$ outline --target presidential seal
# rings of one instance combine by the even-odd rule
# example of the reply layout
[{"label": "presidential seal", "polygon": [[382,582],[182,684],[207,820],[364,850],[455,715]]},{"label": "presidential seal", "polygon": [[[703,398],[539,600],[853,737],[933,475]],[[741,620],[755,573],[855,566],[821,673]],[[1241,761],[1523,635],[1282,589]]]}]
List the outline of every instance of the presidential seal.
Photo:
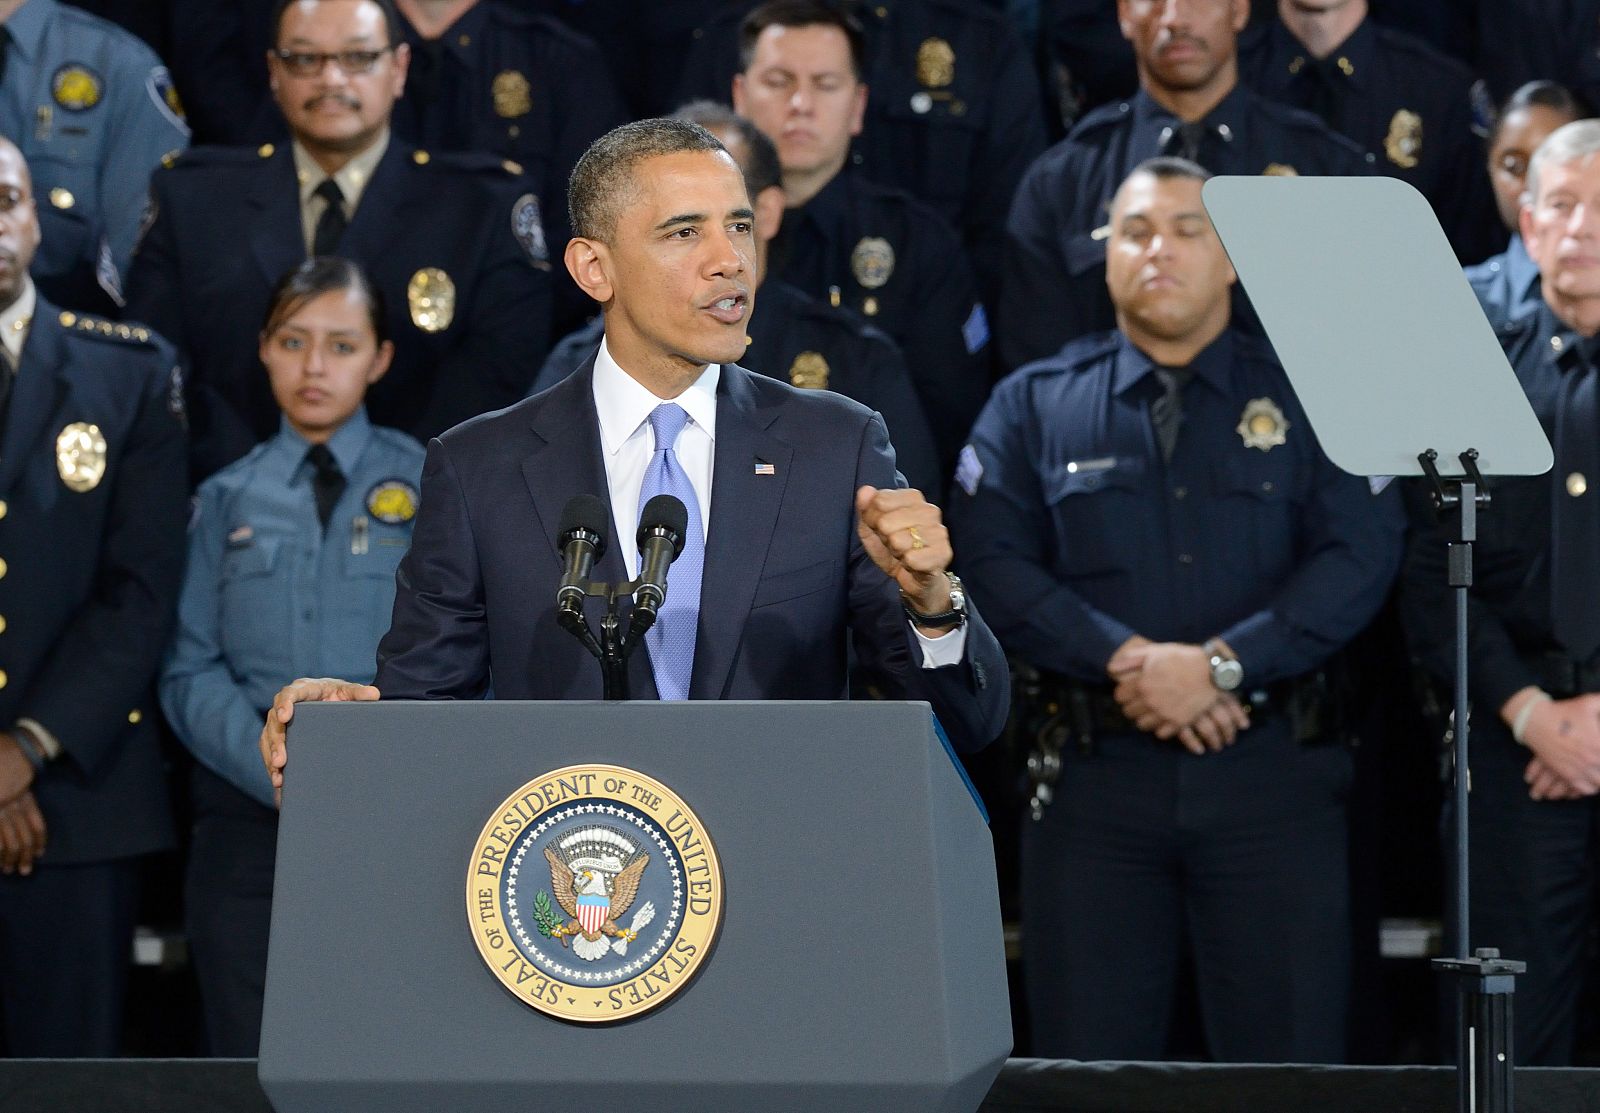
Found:
[{"label": "presidential seal", "polygon": [[635,770],[605,765],[578,765],[552,771],[522,786],[499,806],[482,831],[471,857],[466,887],[467,918],[479,953],[501,985],[525,1004],[560,1019],[586,1023],[620,1021],[652,1011],[685,987],[709,954],[720,924],[724,888],[718,857],[698,817],[668,787]]},{"label": "presidential seal", "polygon": [[1246,448],[1255,448],[1264,452],[1286,443],[1286,432],[1290,425],[1280,407],[1269,398],[1259,398],[1248,401],[1236,428]]}]

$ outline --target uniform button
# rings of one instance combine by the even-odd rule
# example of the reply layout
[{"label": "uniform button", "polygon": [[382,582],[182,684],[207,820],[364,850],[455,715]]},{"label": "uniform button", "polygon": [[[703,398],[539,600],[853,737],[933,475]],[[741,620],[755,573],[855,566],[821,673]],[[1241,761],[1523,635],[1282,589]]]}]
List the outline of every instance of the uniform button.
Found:
[{"label": "uniform button", "polygon": [[6,515],[8,511],[8,505],[4,500],[0,500],[0,519],[3,519]]},{"label": "uniform button", "polygon": [[1187,488],[1183,486],[1178,486],[1173,489],[1173,497],[1176,499],[1181,500],[1186,498],[1188,493]]},{"label": "uniform button", "polygon": [[0,670],[0,689],[4,688],[8,682],[8,677],[4,670]]},{"label": "uniform button", "polygon": [[1564,343],[1560,335],[1551,336],[1550,345],[1553,351],[1557,353],[1561,353],[1564,347]]},{"label": "uniform button", "polygon": [[7,622],[4,616],[0,614],[0,633],[4,632],[7,626]]},{"label": "uniform button", "polygon": [[1193,555],[1186,553],[1178,554],[1178,560],[1181,564],[1188,565],[1192,565],[1194,561]]},{"label": "uniform button", "polygon": [[4,559],[0,557],[0,578],[4,578],[8,569],[8,565]]},{"label": "uniform button", "polygon": [[142,711],[139,709],[134,709],[129,712],[127,717],[130,724],[139,724],[142,720]]},{"label": "uniform button", "polygon": [[1587,490],[1587,479],[1581,472],[1572,472],[1566,479],[1566,489],[1569,495],[1576,498],[1584,495]]},{"label": "uniform button", "polygon": [[1274,484],[1270,481],[1264,481],[1261,486],[1262,490],[1265,492],[1270,492],[1274,490]]},{"label": "uniform button", "polygon": [[460,46],[467,47],[471,45],[471,37],[467,34],[461,34],[458,40]]}]

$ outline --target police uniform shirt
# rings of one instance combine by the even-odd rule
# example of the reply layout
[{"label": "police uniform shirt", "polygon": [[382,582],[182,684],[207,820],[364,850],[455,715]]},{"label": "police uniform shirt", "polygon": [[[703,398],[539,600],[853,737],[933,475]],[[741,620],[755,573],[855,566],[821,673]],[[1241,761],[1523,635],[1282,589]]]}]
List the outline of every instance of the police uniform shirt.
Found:
[{"label": "police uniform shirt", "polygon": [[0,343],[13,369],[19,367],[23,350],[37,302],[37,291],[31,278],[25,276],[22,292],[13,304],[0,314]]},{"label": "police uniform shirt", "polygon": [[360,409],[326,442],[346,481],[324,531],[318,520],[307,441],[285,423],[277,435],[202,484],[190,533],[188,566],[179,603],[178,629],[163,670],[160,699],[177,734],[202,764],[259,802],[272,807],[274,794],[256,749],[263,713],[280,687],[298,675],[329,675],[369,682],[376,672],[376,646],[390,623],[397,564],[409,545],[424,454],[421,444],[397,431],[372,426]]},{"label": "police uniform shirt", "polygon": [[187,147],[189,133],[167,71],[147,45],[120,27],[54,0],[27,0],[2,25],[9,39],[0,91],[0,132],[19,147],[31,170],[43,240],[32,270],[46,297],[72,306],[121,304],[123,282],[145,210],[149,176],[164,156]]},{"label": "police uniform shirt", "polygon": [[963,451],[948,508],[962,570],[1007,650],[1040,667],[1102,685],[1109,657],[1132,635],[1197,644],[1219,635],[1238,655],[1253,686],[1307,673],[1355,635],[1381,605],[1399,564],[1402,522],[1393,490],[1374,496],[1366,481],[1336,469],[1322,451],[1287,379],[1265,341],[1230,328],[1192,361],[1176,448],[1168,464],[1157,447],[1149,407],[1162,390],[1153,362],[1118,332],[1081,338],[1056,356],[1020,370],[998,385]]},{"label": "police uniform shirt", "polygon": [[[1141,90],[1135,97],[1093,111],[1030,168],[1017,193],[1007,223],[1007,251],[1002,301],[996,314],[1001,360],[1007,368],[1055,354],[1070,339],[1113,327],[1114,316],[1104,282],[1105,242],[1110,203],[1118,186],[1139,162],[1158,155],[1184,153],[1183,123]],[[1195,160],[1214,174],[1357,175],[1369,173],[1372,157],[1307,113],[1276,105],[1241,85],[1233,88],[1201,122]]]},{"label": "police uniform shirt", "polygon": [[566,182],[579,157],[596,138],[631,118],[618,93],[608,63],[594,42],[551,18],[522,10],[502,0],[482,0],[465,11],[438,39],[425,40],[400,16],[412,55],[404,96],[394,104],[393,128],[406,141],[431,150],[490,152],[514,163],[538,201],[551,243],[564,246],[571,234],[566,209]]},{"label": "police uniform shirt", "polygon": [[[875,0],[845,4],[862,24],[866,42],[868,101],[865,127],[853,144],[854,162],[869,179],[902,188],[924,200],[959,231],[983,291],[990,300],[998,293],[1004,216],[1026,168],[1046,147],[1044,116],[1037,70],[1024,43],[1006,16],[993,7],[956,0]],[[755,3],[732,4],[697,34],[685,62],[681,100],[703,97],[728,102],[734,73],[739,72],[738,26]]]},{"label": "police uniform shirt", "polygon": [[1479,264],[1465,268],[1464,273],[1488,320],[1497,330],[1535,311],[1544,304],[1538,267],[1530,258],[1520,233],[1513,233],[1505,250]]},{"label": "police uniform shirt", "polygon": [[[308,151],[297,141],[292,144],[292,152],[299,188],[303,233],[308,254],[313,249],[316,228],[330,202],[316,192],[330,175],[318,165]],[[344,198],[343,207],[346,220],[352,219],[366,185],[389,145],[389,133],[386,129],[378,140],[352,158],[331,176]]]},{"label": "police uniform shirt", "polygon": [[1462,262],[1479,260],[1496,247],[1498,232],[1484,166],[1483,140],[1475,133],[1471,71],[1410,35],[1384,27],[1367,18],[1326,59],[1315,59],[1279,19],[1254,30],[1240,46],[1239,79],[1276,102],[1307,110],[1373,155],[1376,170],[1409,182],[1428,198]]},{"label": "police uniform shirt", "polygon": [[850,308],[890,335],[900,345],[933,432],[942,463],[951,465],[966,433],[988,393],[990,381],[986,357],[989,338],[987,318],[956,233],[936,212],[905,192],[868,181],[859,173],[846,167],[805,205],[788,211],[769,252],[769,273],[830,304]]},{"label": "police uniform shirt", "polygon": [[[927,421],[898,346],[885,334],[845,308],[833,308],[778,279],[763,280],[756,297],[759,310],[751,319],[749,345],[739,365],[802,388],[834,390],[877,411],[883,417],[895,452],[897,467],[913,487],[931,494],[942,489],[947,473],[941,469]],[[550,388],[579,368],[597,350],[604,335],[604,316],[600,316],[557,342],[536,378],[530,394]]]}]

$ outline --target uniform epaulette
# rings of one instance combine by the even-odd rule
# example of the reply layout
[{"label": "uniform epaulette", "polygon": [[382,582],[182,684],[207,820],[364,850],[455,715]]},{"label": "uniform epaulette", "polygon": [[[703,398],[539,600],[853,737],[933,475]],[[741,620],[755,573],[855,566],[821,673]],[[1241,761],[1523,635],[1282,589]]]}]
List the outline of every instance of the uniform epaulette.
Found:
[{"label": "uniform epaulette", "polygon": [[156,347],[156,336],[151,330],[143,326],[114,322],[84,314],[63,310],[58,313],[58,323],[72,334],[151,348]]},{"label": "uniform epaulette", "polygon": [[1048,369],[1081,372],[1097,364],[1107,355],[1116,350],[1120,342],[1119,334],[1113,330],[1097,334],[1089,334],[1071,341],[1060,353],[1037,362],[1048,365]]},{"label": "uniform epaulette", "polygon": [[522,165],[512,160],[482,151],[458,151],[438,152],[420,148],[411,152],[410,159],[414,165],[471,172],[492,174],[498,177],[519,177],[524,171]]},{"label": "uniform epaulette", "polygon": [[1132,110],[1131,102],[1125,100],[1106,104],[1092,110],[1077,121],[1070,130],[1068,138],[1074,138],[1086,133],[1101,130],[1116,125],[1129,116]]},{"label": "uniform epaulette", "polygon": [[202,166],[229,165],[247,165],[272,156],[277,149],[274,144],[266,143],[256,148],[206,145],[170,152],[160,160],[162,167],[168,170]]}]

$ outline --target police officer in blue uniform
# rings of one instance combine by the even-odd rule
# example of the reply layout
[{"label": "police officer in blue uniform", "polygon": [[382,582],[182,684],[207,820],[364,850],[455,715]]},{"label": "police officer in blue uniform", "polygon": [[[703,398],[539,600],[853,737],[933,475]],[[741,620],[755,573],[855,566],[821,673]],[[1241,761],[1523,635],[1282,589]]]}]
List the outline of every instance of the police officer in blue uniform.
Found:
[{"label": "police officer in blue uniform", "polygon": [[277,825],[272,789],[255,751],[260,719],[284,679],[300,675],[347,675],[371,681],[378,642],[389,625],[397,564],[409,545],[424,452],[412,437],[371,424],[360,402],[368,385],[386,371],[393,354],[379,295],[355,263],[320,256],[304,263],[277,285],[260,339],[261,359],[284,415],[278,434],[202,484],[192,527],[177,635],[162,674],[161,700],[176,733],[199,761],[193,772],[194,829],[188,868],[187,925],[212,1055],[255,1057],[259,1040]]},{"label": "police officer in blue uniform", "polygon": [[182,396],[174,381],[175,354],[144,327],[102,321],[54,306],[37,293],[26,272],[41,235],[27,166],[12,143],[0,141],[0,602],[0,1022],[5,1054],[28,1057],[119,1055],[141,856],[172,846],[173,829],[156,729],[152,683],[171,624],[182,568],[182,531],[187,509]]},{"label": "police officer in blue uniform", "polygon": [[1210,1055],[1222,1061],[1339,1061],[1344,1057],[1350,962],[1346,805],[1351,756],[1326,727],[1327,705],[1316,671],[1378,611],[1399,564],[1403,522],[1392,489],[1374,497],[1366,481],[1337,471],[1324,453],[1267,343],[1230,326],[1231,269],[1200,200],[1205,171],[1185,160],[1154,159],[1135,171],[1114,198],[1106,271],[1120,329],[1080,339],[1001,382],[963,450],[949,516],[964,572],[1008,652],[1046,673],[1069,737],[1039,760],[1060,765],[1052,800],[1023,832],[1022,888],[1025,974],[1036,1055],[1084,1059],[1163,1058],[1181,954],[1191,954]]},{"label": "police officer in blue uniform", "polygon": [[1203,0],[1176,6],[1151,0],[1129,0],[1121,7],[1123,32],[1134,46],[1142,88],[1133,98],[1095,110],[1029,168],[1008,217],[1003,296],[995,317],[1001,360],[1007,368],[1052,355],[1070,339],[1112,326],[1113,316],[1103,285],[1106,211],[1116,187],[1141,160],[1161,154],[1184,155],[1217,174],[1361,174],[1369,172],[1370,156],[1308,114],[1278,106],[1238,83],[1234,41],[1250,12],[1245,0]]},{"label": "police officer in blue uniform", "polygon": [[1529,161],[1540,143],[1557,128],[1582,116],[1582,111],[1568,90],[1552,81],[1534,81],[1517,89],[1500,109],[1490,140],[1487,171],[1500,218],[1510,237],[1505,250],[1465,270],[1465,274],[1490,323],[1498,329],[1508,321],[1522,316],[1542,306],[1538,268],[1528,255],[1519,230],[1520,212]]},{"label": "police officer in blue uniform", "polygon": [[395,105],[393,126],[400,137],[430,150],[487,151],[519,164],[529,188],[541,199],[548,239],[562,245],[572,235],[561,204],[572,167],[594,139],[629,119],[606,62],[594,42],[553,19],[523,10],[509,0],[457,0],[443,6],[415,0],[396,0],[412,59],[405,96]]},{"label": "police officer in blue uniform", "polygon": [[34,274],[42,293],[59,303],[81,308],[113,310],[122,304],[124,280],[146,206],[148,177],[164,157],[186,148],[189,134],[172,81],[152,50],[128,31],[56,0],[26,0],[0,23],[3,46],[0,85],[0,133],[17,144],[33,170],[43,241]]},{"label": "police officer in blue uniform", "polygon": [[[742,365],[806,389],[829,389],[865,404],[882,415],[895,449],[897,466],[912,486],[929,493],[941,491],[947,475],[939,466],[931,434],[899,349],[889,337],[847,309],[832,307],[779,280],[764,277],[768,245],[782,223],[785,200],[777,152],[771,140],[749,121],[716,102],[702,101],[683,106],[674,116],[704,126],[721,140],[740,167],[756,214],[756,285],[759,289],[759,313],[753,317]],[[550,388],[581,366],[601,345],[604,317],[598,316],[557,343],[534,381],[531,394]]]},{"label": "police officer in blue uniform", "polygon": [[1500,246],[1490,218],[1491,200],[1482,174],[1483,141],[1474,131],[1473,76],[1465,65],[1434,50],[1420,39],[1381,25],[1369,15],[1366,0],[1356,0],[1322,9],[1303,9],[1290,0],[1279,0],[1276,19],[1250,30],[1240,45],[1240,80],[1273,101],[1307,110],[1375,156],[1376,169],[1414,185],[1429,200],[1462,263],[1478,262]]},{"label": "police officer in blue uniform", "polygon": [[[1537,309],[1507,323],[1500,333],[1507,356],[1555,450],[1555,466],[1546,476],[1494,478],[1492,510],[1480,517],[1470,601],[1469,682],[1474,711],[1470,736],[1470,939],[1528,964],[1516,985],[1514,1048],[1517,1063],[1564,1067],[1572,1063],[1595,921],[1600,833],[1600,594],[1595,589],[1600,550],[1600,272],[1594,261],[1600,221],[1592,202],[1600,187],[1600,121],[1586,119],[1565,125],[1550,135],[1532,157],[1521,236],[1542,275]],[[1446,577],[1446,546],[1453,528],[1434,513],[1424,491],[1409,491],[1415,526],[1404,582],[1408,622],[1416,654],[1443,684],[1454,674],[1453,594]]]},{"label": "police officer in blue uniform", "polygon": [[520,190],[516,170],[493,156],[412,149],[389,133],[389,110],[404,86],[409,50],[393,36],[397,23],[387,0],[325,0],[286,6],[279,31],[281,49],[270,61],[276,96],[293,133],[291,142],[251,149],[196,148],[153,177],[154,222],[140,245],[129,287],[129,311],[171,337],[188,363],[196,423],[195,470],[203,478],[276,431],[279,411],[255,368],[252,337],[276,279],[311,254],[337,253],[361,261],[384,294],[396,350],[394,366],[367,399],[372,420],[424,440],[463,420],[520,399],[547,348],[551,268],[537,198]]},{"label": "police officer in blue uniform", "polygon": [[946,475],[989,389],[989,325],[956,231],[928,206],[901,190],[877,184],[847,164],[850,137],[862,130],[868,95],[860,79],[864,57],[861,30],[852,18],[817,0],[776,0],[754,11],[743,23],[748,66],[733,81],[734,107],[770,137],[777,146],[790,208],[769,250],[769,272],[810,295],[852,309],[889,334],[901,347],[931,427]]},{"label": "police officer in blue uniform", "polygon": [[[953,0],[848,0],[830,5],[864,32],[858,77],[871,89],[867,123],[854,141],[852,162],[868,179],[908,191],[929,204],[958,230],[988,300],[998,292],[1004,217],[1022,175],[1046,144],[1037,72],[1023,42],[1002,13],[989,6]],[[751,37],[746,15],[756,4],[733,2],[698,34],[684,63],[682,95],[726,98],[731,76],[748,68],[740,42]],[[793,16],[763,20],[793,25]],[[761,5],[773,13],[791,5]]]}]

